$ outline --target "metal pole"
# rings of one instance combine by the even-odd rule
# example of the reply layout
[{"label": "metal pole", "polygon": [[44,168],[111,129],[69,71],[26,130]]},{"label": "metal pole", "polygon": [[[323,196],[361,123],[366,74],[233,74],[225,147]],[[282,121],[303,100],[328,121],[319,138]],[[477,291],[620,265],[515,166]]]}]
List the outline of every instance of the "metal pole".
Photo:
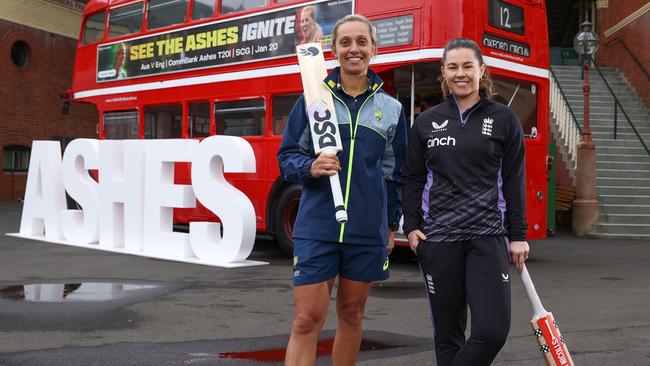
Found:
[{"label": "metal pole", "polygon": [[617,139],[617,115],[618,107],[618,103],[615,99],[615,106],[614,123],[614,139]]},{"label": "metal pole", "polygon": [[592,140],[590,129],[589,102],[589,95],[590,89],[588,72],[589,70],[589,62],[585,62],[583,66],[584,76],[583,86],[584,98],[584,122],[581,140],[577,147],[576,198],[573,203],[572,216],[572,225],[573,233],[578,236],[590,235],[593,225],[597,222],[599,209],[596,188],[596,163],[595,146]]},{"label": "metal pole", "polygon": [[582,139],[585,141],[591,142],[590,120],[589,117],[590,112],[589,109],[589,95],[590,91],[589,76],[589,64],[590,60],[588,58],[583,65],[584,78],[583,81],[584,109],[583,110],[583,128]]}]

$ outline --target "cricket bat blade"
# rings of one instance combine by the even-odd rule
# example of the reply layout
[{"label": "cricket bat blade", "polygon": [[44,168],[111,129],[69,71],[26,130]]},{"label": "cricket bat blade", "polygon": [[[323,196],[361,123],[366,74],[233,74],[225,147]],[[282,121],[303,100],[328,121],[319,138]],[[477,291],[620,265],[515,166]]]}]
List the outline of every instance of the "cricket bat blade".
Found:
[{"label": "cricket bat blade", "polygon": [[[336,155],[337,151],[342,151],[342,145],[340,137],[338,121],[332,96],[323,83],[327,73],[323,52],[320,43],[307,43],[309,44],[298,45],[296,49],[304,92],[305,103],[308,115],[313,146],[316,155],[325,154]],[[330,184],[334,203],[336,220],[340,223],[346,223],[348,218],[344,203],[339,177],[336,174],[330,177]]]},{"label": "cricket bat blade", "polygon": [[525,265],[521,274],[521,278],[530,301],[533,308],[534,314],[530,323],[547,366],[575,366],[558,326],[551,313],[545,310],[537,293]]}]

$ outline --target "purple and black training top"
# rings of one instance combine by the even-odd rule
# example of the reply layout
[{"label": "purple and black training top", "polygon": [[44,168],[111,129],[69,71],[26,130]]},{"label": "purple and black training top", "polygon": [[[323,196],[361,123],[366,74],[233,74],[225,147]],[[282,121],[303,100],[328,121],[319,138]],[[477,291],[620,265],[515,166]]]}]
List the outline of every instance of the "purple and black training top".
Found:
[{"label": "purple and black training top", "polygon": [[416,229],[421,230],[430,242],[446,242],[463,241],[485,236],[507,236],[511,241],[525,240],[527,226],[525,216],[525,152],[522,126],[515,113],[509,107],[484,98],[462,114],[451,94],[446,101],[424,112],[417,118],[410,131],[407,157],[402,176],[403,190],[404,230],[406,234]]}]

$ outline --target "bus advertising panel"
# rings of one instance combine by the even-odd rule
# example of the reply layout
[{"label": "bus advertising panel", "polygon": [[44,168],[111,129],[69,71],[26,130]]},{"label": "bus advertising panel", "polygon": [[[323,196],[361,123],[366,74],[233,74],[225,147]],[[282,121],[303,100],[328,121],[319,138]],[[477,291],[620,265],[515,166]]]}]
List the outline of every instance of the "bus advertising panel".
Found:
[{"label": "bus advertising panel", "polygon": [[139,77],[264,60],[293,55],[297,44],[312,42],[301,25],[301,18],[312,17],[316,36],[326,50],[331,47],[331,34],[335,21],[353,12],[353,0],[329,0],[305,6],[285,8],[256,15],[237,18],[179,30],[98,46],[97,51],[97,82],[135,78]]}]

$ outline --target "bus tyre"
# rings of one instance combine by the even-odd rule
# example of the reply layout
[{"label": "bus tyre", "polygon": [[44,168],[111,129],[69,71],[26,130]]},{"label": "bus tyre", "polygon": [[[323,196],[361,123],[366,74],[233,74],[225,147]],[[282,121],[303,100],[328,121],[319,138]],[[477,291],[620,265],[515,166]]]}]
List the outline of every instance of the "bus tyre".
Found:
[{"label": "bus tyre", "polygon": [[292,257],[293,255],[293,242],[292,233],[298,210],[301,193],[301,187],[298,185],[292,185],[283,190],[279,198],[277,208],[275,212],[274,227],[274,232],[276,241],[279,247],[287,256]]},{"label": "bus tyre", "polygon": [[72,210],[80,210],[82,209],[80,205],[71,197],[69,196],[67,192],[66,193],[66,201],[67,209]]}]

